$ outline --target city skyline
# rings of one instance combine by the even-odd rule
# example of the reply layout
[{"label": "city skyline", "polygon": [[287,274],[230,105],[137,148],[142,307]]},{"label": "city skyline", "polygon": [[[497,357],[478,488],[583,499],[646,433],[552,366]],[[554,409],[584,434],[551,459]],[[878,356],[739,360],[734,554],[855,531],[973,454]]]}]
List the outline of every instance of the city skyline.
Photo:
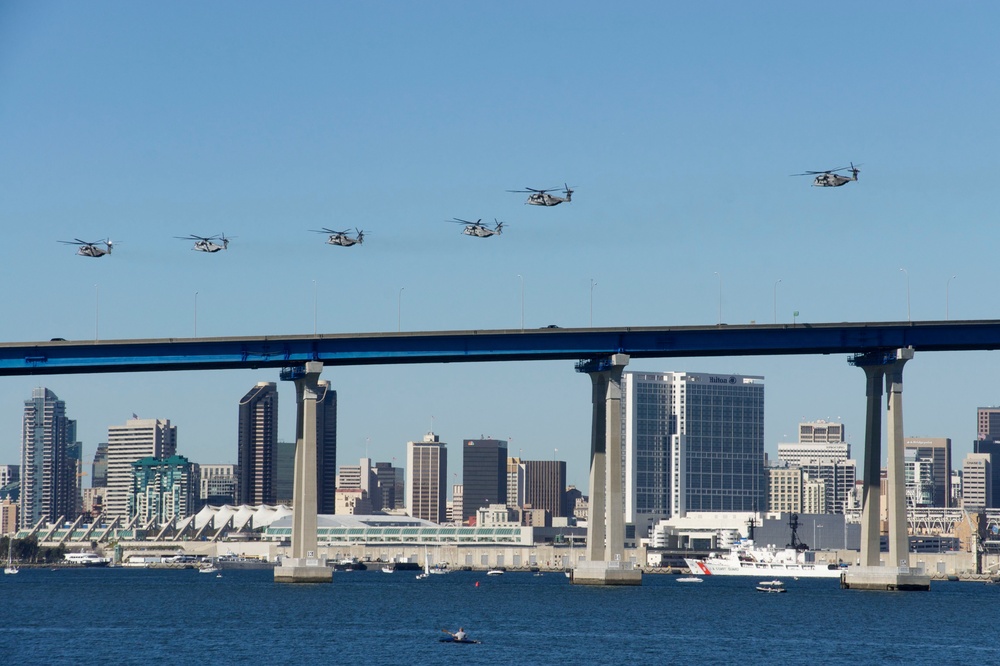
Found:
[{"label": "city skyline", "polygon": [[[920,7],[893,1],[831,14],[826,6],[683,5],[640,2],[621,7],[588,1],[548,5],[551,21],[530,21],[506,6],[454,3],[420,6],[234,4],[127,5],[108,12],[60,1],[6,5],[0,12],[0,134],[5,240],[0,255],[7,271],[31,284],[0,293],[4,341],[532,328],[993,318],[991,253],[998,240],[991,180],[1000,141],[993,130],[995,25],[1000,8],[986,4]],[[583,485],[590,441],[590,385],[568,362],[327,368],[340,407],[338,456],[398,459],[401,444],[432,430],[451,443],[482,434],[507,440],[512,453],[542,459],[559,447],[571,483]],[[224,399],[279,373],[250,371],[62,376],[45,382],[72,407],[89,457],[106,427],[132,414],[172,418],[192,458],[231,463],[235,422]],[[833,356],[632,361],[629,370],[763,375],[769,388],[763,442],[771,455],[803,419],[843,421],[856,451],[863,444],[864,374]],[[991,352],[919,354],[906,366],[905,436],[951,438],[956,461],[973,449],[976,408],[1000,402],[995,385],[1000,363]],[[36,377],[0,381],[0,462],[15,462],[20,433],[19,403],[40,383]],[[824,189],[789,175],[853,164],[860,166],[859,181]],[[526,206],[523,188],[573,187],[572,201],[553,207]],[[445,220],[504,220],[500,237],[471,239]],[[114,239],[114,253],[97,259],[75,256],[71,239]],[[339,248],[311,229],[365,230],[365,244]],[[281,386],[280,441],[295,437],[290,387]],[[188,235],[230,237],[226,251],[193,253]]]}]

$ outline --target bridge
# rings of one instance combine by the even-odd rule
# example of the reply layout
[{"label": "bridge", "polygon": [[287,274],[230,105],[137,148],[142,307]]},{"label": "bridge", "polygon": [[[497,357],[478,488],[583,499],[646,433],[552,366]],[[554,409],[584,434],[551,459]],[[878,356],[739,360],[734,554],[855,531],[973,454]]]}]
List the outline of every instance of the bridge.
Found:
[{"label": "bridge", "polygon": [[[298,398],[291,557],[275,570],[276,581],[330,581],[329,569],[316,556],[316,386],[324,366],[505,361],[576,360],[576,370],[591,376],[593,402],[587,564],[574,571],[574,584],[639,585],[642,576],[624,563],[624,520],[620,511],[607,509],[622,504],[620,402],[622,373],[631,358],[822,354],[852,354],[851,363],[865,371],[867,404],[862,559],[867,568],[881,571],[846,580],[847,586],[889,589],[923,586],[906,565],[906,512],[903,504],[902,367],[916,352],[990,350],[1000,348],[1000,320],[714,326],[501,330],[165,339],[70,341],[59,339],[42,342],[0,344],[0,376],[214,369],[282,368],[282,379],[294,381]],[[881,452],[881,402],[883,380],[889,396],[890,567],[880,567],[878,540],[879,496],[877,490]]]},{"label": "bridge", "polygon": [[642,358],[818,354],[857,354],[911,347],[920,352],[1000,349],[1000,320],[879,323],[850,323],[672,327],[560,328],[398,333],[332,334],[276,336],[73,341],[60,340],[0,344],[0,376],[119,372],[286,367],[317,361],[329,366],[380,364],[592,359],[617,353]]}]

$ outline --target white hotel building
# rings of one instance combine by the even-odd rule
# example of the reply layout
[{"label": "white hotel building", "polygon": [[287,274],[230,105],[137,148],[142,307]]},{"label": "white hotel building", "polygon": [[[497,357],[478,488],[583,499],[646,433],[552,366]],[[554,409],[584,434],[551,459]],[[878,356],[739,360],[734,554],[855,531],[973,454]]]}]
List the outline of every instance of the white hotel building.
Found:
[{"label": "white hotel building", "polygon": [[625,371],[622,382],[623,465],[626,521],[636,525],[636,539],[647,536],[650,527],[662,518],[682,518],[690,512],[762,512],[766,507],[764,464],[764,377],[681,372],[655,372]]}]

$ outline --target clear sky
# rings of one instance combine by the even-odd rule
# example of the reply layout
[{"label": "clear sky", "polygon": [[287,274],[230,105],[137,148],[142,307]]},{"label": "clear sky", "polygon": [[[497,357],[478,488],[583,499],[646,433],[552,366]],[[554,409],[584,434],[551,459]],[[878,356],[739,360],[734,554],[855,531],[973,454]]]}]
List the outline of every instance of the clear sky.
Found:
[{"label": "clear sky", "polygon": [[[520,328],[546,326],[700,325],[726,323],[819,322],[997,318],[998,59],[996,3],[868,2],[809,3],[535,2],[241,2],[1,2],[0,10],[0,260],[0,340],[94,339],[391,331]],[[509,439],[515,456],[569,460],[569,482],[585,486],[590,434],[590,385],[568,362],[332,368],[323,373],[339,392],[339,463],[354,464],[363,456],[405,462],[405,443],[432,429],[450,444],[481,435]],[[87,463],[109,427],[132,416],[168,418],[178,426],[179,452],[200,463],[236,462],[237,402],[256,381],[278,381],[277,370],[7,378],[0,380],[0,464],[18,463],[22,404],[42,384],[57,393],[78,425]],[[864,376],[841,356],[636,360],[630,369],[763,374],[766,385],[766,449],[794,440],[800,420],[842,420],[857,459],[863,455]],[[998,356],[987,353],[920,353],[905,369],[904,415],[906,435],[952,437],[956,466],[972,447],[976,407],[997,404]],[[509,189],[556,187],[575,186],[574,202],[551,208],[530,207]],[[816,189],[798,172],[846,166],[862,163],[859,183]],[[110,238],[120,243],[109,258],[85,259],[57,240]],[[464,237],[450,217],[506,221],[502,237]],[[364,229],[366,243],[349,249],[326,245],[317,227]],[[175,235],[234,236],[228,252],[200,254]],[[281,438],[294,437],[294,389],[282,384]],[[449,468],[461,472],[457,445]]]}]

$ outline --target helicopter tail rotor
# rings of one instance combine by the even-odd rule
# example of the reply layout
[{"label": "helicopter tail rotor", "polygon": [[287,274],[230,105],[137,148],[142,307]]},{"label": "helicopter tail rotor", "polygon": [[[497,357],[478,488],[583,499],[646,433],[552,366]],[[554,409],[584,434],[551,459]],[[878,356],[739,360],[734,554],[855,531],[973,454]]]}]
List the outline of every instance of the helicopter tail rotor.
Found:
[{"label": "helicopter tail rotor", "polygon": [[495,230],[498,235],[502,234],[502,230],[504,226],[504,222],[500,221],[498,221],[495,217]]},{"label": "helicopter tail rotor", "polygon": [[357,241],[359,244],[363,244],[364,240],[364,234],[365,232],[356,228],[357,236]]},{"label": "helicopter tail rotor", "polygon": [[566,196],[566,202],[570,202],[573,193],[573,189],[569,188],[568,184],[564,183],[564,192]]},{"label": "helicopter tail rotor", "polygon": [[861,170],[851,162],[850,171],[851,171],[853,180],[857,181],[858,179],[858,174]]}]

